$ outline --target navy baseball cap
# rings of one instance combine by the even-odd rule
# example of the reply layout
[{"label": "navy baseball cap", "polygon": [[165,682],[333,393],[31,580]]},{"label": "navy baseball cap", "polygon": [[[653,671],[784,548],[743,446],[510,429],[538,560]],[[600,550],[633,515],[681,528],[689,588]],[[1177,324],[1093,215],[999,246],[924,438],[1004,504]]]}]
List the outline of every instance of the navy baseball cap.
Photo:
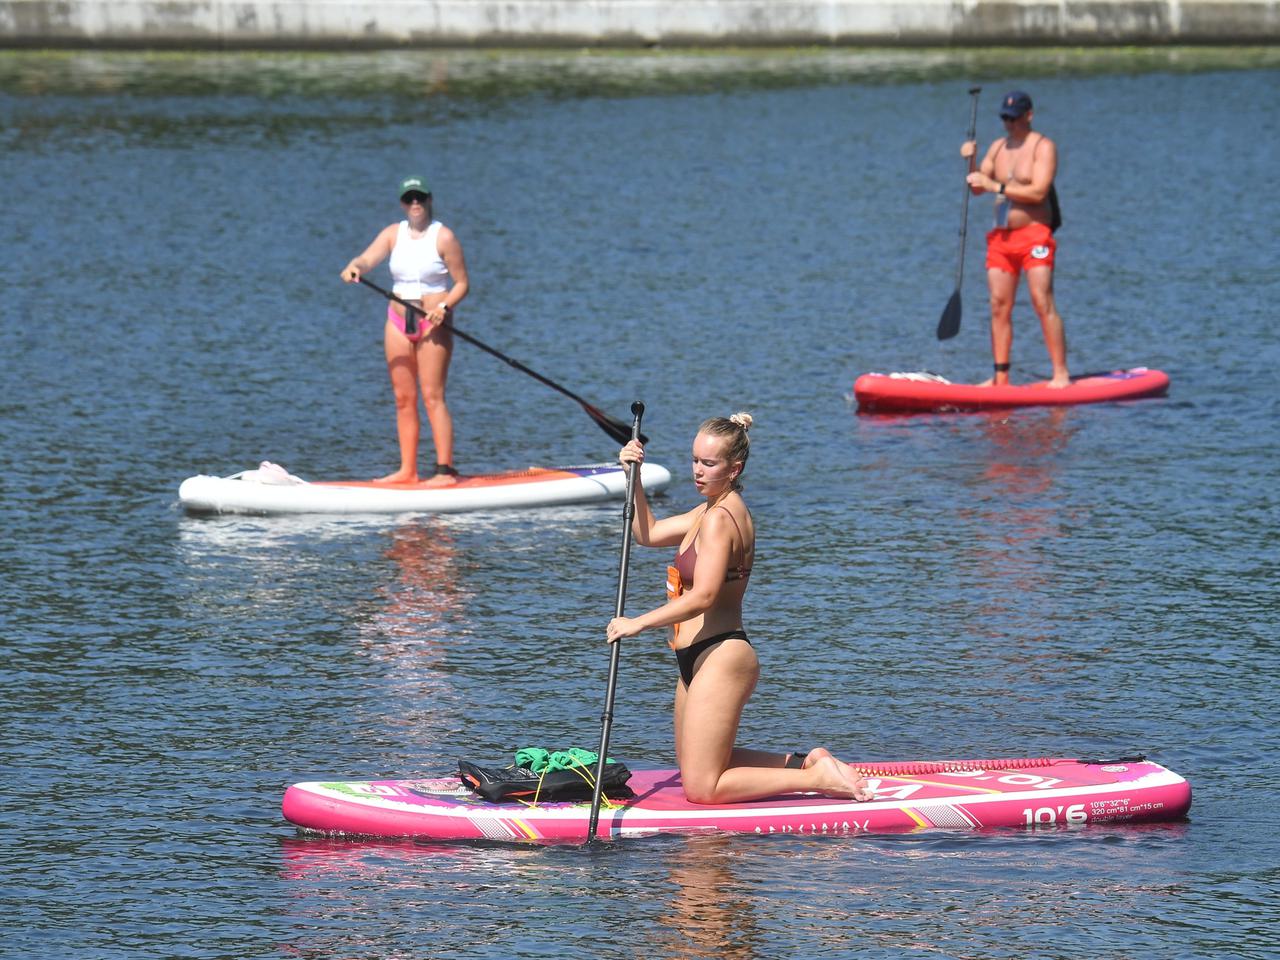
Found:
[{"label": "navy baseball cap", "polygon": [[999,114],[1002,119],[1018,119],[1033,109],[1032,100],[1027,93],[1020,91],[1013,91],[1006,94],[1001,102]]}]

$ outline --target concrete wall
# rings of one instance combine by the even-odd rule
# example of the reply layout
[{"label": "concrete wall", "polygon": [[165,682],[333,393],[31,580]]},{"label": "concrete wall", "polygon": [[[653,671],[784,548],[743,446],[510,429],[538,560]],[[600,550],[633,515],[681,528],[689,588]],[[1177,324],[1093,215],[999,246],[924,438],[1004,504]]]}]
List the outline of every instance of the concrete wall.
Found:
[{"label": "concrete wall", "polygon": [[331,48],[529,46],[662,46],[884,44],[904,45],[1250,43],[1280,43],[1280,0],[735,0],[192,0],[0,0],[0,47]]}]

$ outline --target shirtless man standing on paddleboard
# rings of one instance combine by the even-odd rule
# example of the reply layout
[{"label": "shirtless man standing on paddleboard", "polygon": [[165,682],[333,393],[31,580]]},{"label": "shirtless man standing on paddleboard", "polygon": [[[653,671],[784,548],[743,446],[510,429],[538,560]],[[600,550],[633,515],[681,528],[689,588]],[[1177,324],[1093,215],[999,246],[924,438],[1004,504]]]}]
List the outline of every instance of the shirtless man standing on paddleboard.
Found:
[{"label": "shirtless man standing on paddleboard", "polygon": [[1050,387],[1064,387],[1070,385],[1063,325],[1052,294],[1055,250],[1052,189],[1057,166],[1056,146],[1052,140],[1031,129],[1033,114],[1031,97],[1016,90],[1003,97],[999,111],[1007,134],[992,143],[979,167],[973,169],[977,148],[976,141],[963,143],[960,154],[970,160],[971,171],[966,177],[973,194],[990,193],[995,194],[995,225],[987,235],[988,248],[986,261],[991,307],[991,338],[995,375],[982,385],[1008,384],[1012,338],[1012,311],[1020,272],[1025,271],[1030,298],[1040,321],[1053,369]]}]

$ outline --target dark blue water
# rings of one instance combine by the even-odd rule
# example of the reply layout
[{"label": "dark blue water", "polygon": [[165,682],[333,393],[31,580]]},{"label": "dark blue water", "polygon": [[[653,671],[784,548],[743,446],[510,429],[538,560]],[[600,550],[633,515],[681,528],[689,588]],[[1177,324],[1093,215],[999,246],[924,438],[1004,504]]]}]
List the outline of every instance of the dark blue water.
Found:
[{"label": "dark blue water", "polygon": [[[1264,53],[1176,52],[1010,58],[925,54],[772,57],[0,57],[4,294],[0,301],[0,619],[7,652],[0,672],[5,954],[62,957],[726,957],[833,956],[1060,957],[1276,956],[1279,882],[1273,730],[1278,665],[1276,224],[1280,219],[1280,71]],[[743,741],[784,750],[819,743],[861,759],[1144,752],[1192,780],[1196,800],[1189,823],[1054,831],[846,838],[659,838],[574,848],[357,843],[299,838],[278,813],[283,789],[295,780],[446,773],[460,757],[501,761],[518,745],[592,745],[598,737],[621,530],[618,506],[441,518],[189,519],[175,509],[177,484],[193,472],[233,473],[267,457],[306,477],[379,474],[395,465],[394,424],[380,347],[381,301],[336,274],[397,213],[393,184],[420,170],[465,246],[475,288],[456,323],[619,416],[642,398],[653,458],[678,474],[662,509],[687,509],[697,496],[684,477],[689,440],[703,417],[747,408],[757,417],[746,491],[761,533],[746,617],[765,675],[743,721]],[[1174,378],[1168,399],[1012,414],[894,419],[859,417],[847,397],[858,372],[928,368],[967,381],[988,371],[981,255],[986,206],[972,204],[961,336],[939,345],[932,331],[953,286],[968,83],[984,82],[980,138],[995,136],[998,93],[1027,86],[1062,154],[1058,289],[1075,371],[1149,364]],[[575,404],[462,343],[450,384],[461,466],[473,470],[608,459],[614,445]],[[669,764],[673,663],[656,633],[626,644],[612,748],[627,761]],[[1015,310],[1015,378],[1048,369],[1037,327],[1024,298]],[[659,603],[666,556],[637,549],[628,610]]]}]

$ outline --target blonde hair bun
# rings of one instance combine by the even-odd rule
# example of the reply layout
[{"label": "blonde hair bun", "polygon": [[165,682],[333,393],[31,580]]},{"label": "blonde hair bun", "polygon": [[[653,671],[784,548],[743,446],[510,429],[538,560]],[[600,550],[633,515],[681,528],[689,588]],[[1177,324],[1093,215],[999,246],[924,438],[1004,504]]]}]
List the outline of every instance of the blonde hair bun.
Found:
[{"label": "blonde hair bun", "polygon": [[[750,446],[749,429],[754,420],[751,414],[740,411],[729,417],[713,417],[703,422],[699,428],[698,433],[719,438],[723,444],[724,457],[729,461],[741,463],[745,467],[749,454]],[[741,490],[740,473],[739,478],[734,480],[732,486],[733,490]]]}]

